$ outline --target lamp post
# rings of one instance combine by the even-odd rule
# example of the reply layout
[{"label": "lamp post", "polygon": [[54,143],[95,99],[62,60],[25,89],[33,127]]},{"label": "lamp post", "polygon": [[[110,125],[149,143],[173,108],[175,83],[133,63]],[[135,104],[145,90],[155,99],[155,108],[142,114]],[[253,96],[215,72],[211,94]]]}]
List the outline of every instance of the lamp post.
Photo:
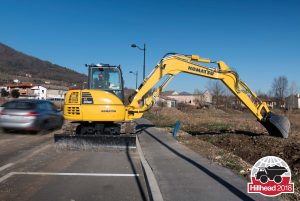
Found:
[{"label": "lamp post", "polygon": [[132,71],[128,72],[131,73],[136,76],[136,88],[137,90],[138,77],[138,71],[134,72]]},{"label": "lamp post", "polygon": [[87,82],[83,82],[82,87],[82,89],[85,89],[85,84],[87,84]]},{"label": "lamp post", "polygon": [[146,44],[144,44],[144,48],[141,48],[135,44],[132,44],[131,47],[134,48],[138,48],[138,49],[143,51],[144,52],[143,67],[143,82],[145,79],[145,69],[146,55]]}]

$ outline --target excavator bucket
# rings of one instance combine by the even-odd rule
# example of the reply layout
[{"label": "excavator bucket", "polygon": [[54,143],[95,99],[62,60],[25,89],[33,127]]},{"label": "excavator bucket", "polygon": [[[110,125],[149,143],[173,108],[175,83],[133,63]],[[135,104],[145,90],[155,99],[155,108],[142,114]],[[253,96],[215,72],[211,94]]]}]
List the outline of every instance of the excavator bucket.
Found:
[{"label": "excavator bucket", "polygon": [[288,136],[290,128],[290,123],[287,117],[274,114],[270,112],[271,113],[266,114],[265,118],[261,121],[262,124],[267,130],[271,136],[286,138],[288,138]]},{"label": "excavator bucket", "polygon": [[57,147],[70,150],[101,150],[107,148],[114,148],[124,149],[131,148],[135,149],[136,147],[136,135],[127,134],[125,135],[73,135],[55,134],[54,136],[54,140]]}]

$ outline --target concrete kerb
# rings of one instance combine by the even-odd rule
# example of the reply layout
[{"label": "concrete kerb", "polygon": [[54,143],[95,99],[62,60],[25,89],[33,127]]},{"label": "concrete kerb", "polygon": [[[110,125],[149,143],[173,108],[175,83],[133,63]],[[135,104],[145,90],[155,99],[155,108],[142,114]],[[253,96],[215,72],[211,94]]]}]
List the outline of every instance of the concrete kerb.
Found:
[{"label": "concrete kerb", "polygon": [[149,164],[145,158],[138,139],[138,135],[136,138],[136,147],[139,154],[142,166],[145,176],[147,186],[150,199],[150,200],[157,201],[163,201],[163,198],[157,182],[153,172]]}]

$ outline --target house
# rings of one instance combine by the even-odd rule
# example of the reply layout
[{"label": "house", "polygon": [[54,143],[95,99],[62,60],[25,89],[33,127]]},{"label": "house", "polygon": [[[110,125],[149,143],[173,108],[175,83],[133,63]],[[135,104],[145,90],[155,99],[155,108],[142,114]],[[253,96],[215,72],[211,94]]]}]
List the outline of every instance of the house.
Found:
[{"label": "house", "polygon": [[212,104],[212,97],[211,93],[207,90],[202,93],[198,94],[194,94],[198,100],[200,102],[208,104]]},{"label": "house", "polygon": [[212,102],[212,96],[209,91],[205,91],[204,93],[196,94],[191,94],[186,92],[182,92],[177,95],[168,95],[167,97],[174,99],[177,102],[185,103],[191,105],[195,105],[193,106],[199,105],[199,103],[211,104]]},{"label": "house", "polygon": [[8,84],[0,85],[0,89],[4,89],[8,92],[10,93],[10,92],[14,90],[18,90],[20,94],[20,98],[30,98],[34,97],[33,93],[31,89],[33,86],[34,85],[30,83],[26,83],[24,84]]},{"label": "house", "polygon": [[33,84],[7,84],[3,85],[0,85],[0,90],[3,89],[10,93],[13,90],[18,90],[20,94],[20,98],[35,99],[41,99],[46,100],[46,99],[54,101],[57,101],[64,100],[64,98],[66,91],[64,88],[57,86],[57,87],[61,89],[48,89],[42,86],[33,86]]},{"label": "house", "polygon": [[192,105],[196,105],[197,101],[196,100],[196,96],[192,95],[172,95],[167,97],[174,99],[178,102],[184,103]]},{"label": "house", "polygon": [[155,105],[158,106],[164,107],[164,106],[169,108],[174,107],[176,107],[176,100],[168,97],[166,96],[159,96],[161,97],[157,97],[155,100]]},{"label": "house", "polygon": [[165,96],[179,95],[179,93],[173,90],[169,91],[165,91],[161,93],[163,94],[160,95]]},{"label": "house", "polygon": [[196,106],[197,105],[201,104],[202,105],[208,105],[212,103],[212,96],[209,91],[206,91],[202,93],[197,94],[193,94],[186,92],[181,92],[179,93],[175,91],[167,91],[162,93],[161,98],[156,101],[169,102],[168,104],[172,105],[176,105],[178,103],[183,103]]},{"label": "house", "polygon": [[35,99],[44,100],[46,100],[47,96],[47,89],[45,87],[39,86],[35,86],[30,89],[33,91],[33,96],[34,94]]},{"label": "house", "polygon": [[56,101],[64,100],[65,95],[67,91],[65,90],[52,89],[48,89],[47,91],[46,98],[47,100]]},{"label": "house", "polygon": [[286,108],[289,109],[300,109],[300,94],[293,94],[289,96],[286,99]]},{"label": "house", "polygon": [[264,100],[262,101],[266,102],[267,106],[272,109],[276,106],[276,101],[271,99],[266,99],[268,100]]}]

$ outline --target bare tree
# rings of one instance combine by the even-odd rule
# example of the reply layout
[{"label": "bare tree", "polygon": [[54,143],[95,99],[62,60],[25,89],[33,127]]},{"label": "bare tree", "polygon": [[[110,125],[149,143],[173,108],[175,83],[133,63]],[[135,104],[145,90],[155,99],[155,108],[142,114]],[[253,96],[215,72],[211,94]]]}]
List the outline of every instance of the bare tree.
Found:
[{"label": "bare tree", "polygon": [[258,98],[259,96],[259,98],[264,100],[265,102],[268,98],[269,100],[270,94],[268,93],[266,93],[259,89],[255,92],[257,96]]},{"label": "bare tree", "polygon": [[297,96],[298,91],[299,93],[299,88],[296,82],[294,81],[293,81],[290,86],[289,89],[289,97],[285,100],[287,101],[287,105],[286,105],[289,110],[292,110],[295,106],[298,103],[296,103],[298,99]]},{"label": "bare tree", "polygon": [[287,96],[288,92],[288,80],[286,76],[280,76],[276,78],[274,78],[272,85],[272,93],[273,95],[276,99],[279,107],[281,107],[284,101],[284,98]]},{"label": "bare tree", "polygon": [[232,93],[229,89],[229,88],[223,86],[224,90],[224,94],[223,92],[224,96],[224,104],[226,110],[231,104],[230,95],[231,97]]},{"label": "bare tree", "polygon": [[215,100],[216,105],[217,107],[220,103],[220,99],[222,95],[223,95],[225,91],[225,87],[224,87],[223,83],[222,83],[218,80],[210,80],[208,83],[208,87],[207,85],[208,90],[212,93],[213,97]]},{"label": "bare tree", "polygon": [[19,98],[20,94],[19,90],[15,89],[11,91],[11,97],[15,98]]},{"label": "bare tree", "polygon": [[294,81],[293,81],[290,86],[289,89],[289,95],[294,95],[298,93],[299,92],[299,88],[296,82]]},{"label": "bare tree", "polygon": [[196,105],[201,108],[202,108],[204,104],[203,93],[202,91],[196,88],[194,91],[195,100],[194,100]]},{"label": "bare tree", "polygon": [[9,94],[8,90],[7,92],[3,87],[1,90],[1,97],[7,97]]}]

